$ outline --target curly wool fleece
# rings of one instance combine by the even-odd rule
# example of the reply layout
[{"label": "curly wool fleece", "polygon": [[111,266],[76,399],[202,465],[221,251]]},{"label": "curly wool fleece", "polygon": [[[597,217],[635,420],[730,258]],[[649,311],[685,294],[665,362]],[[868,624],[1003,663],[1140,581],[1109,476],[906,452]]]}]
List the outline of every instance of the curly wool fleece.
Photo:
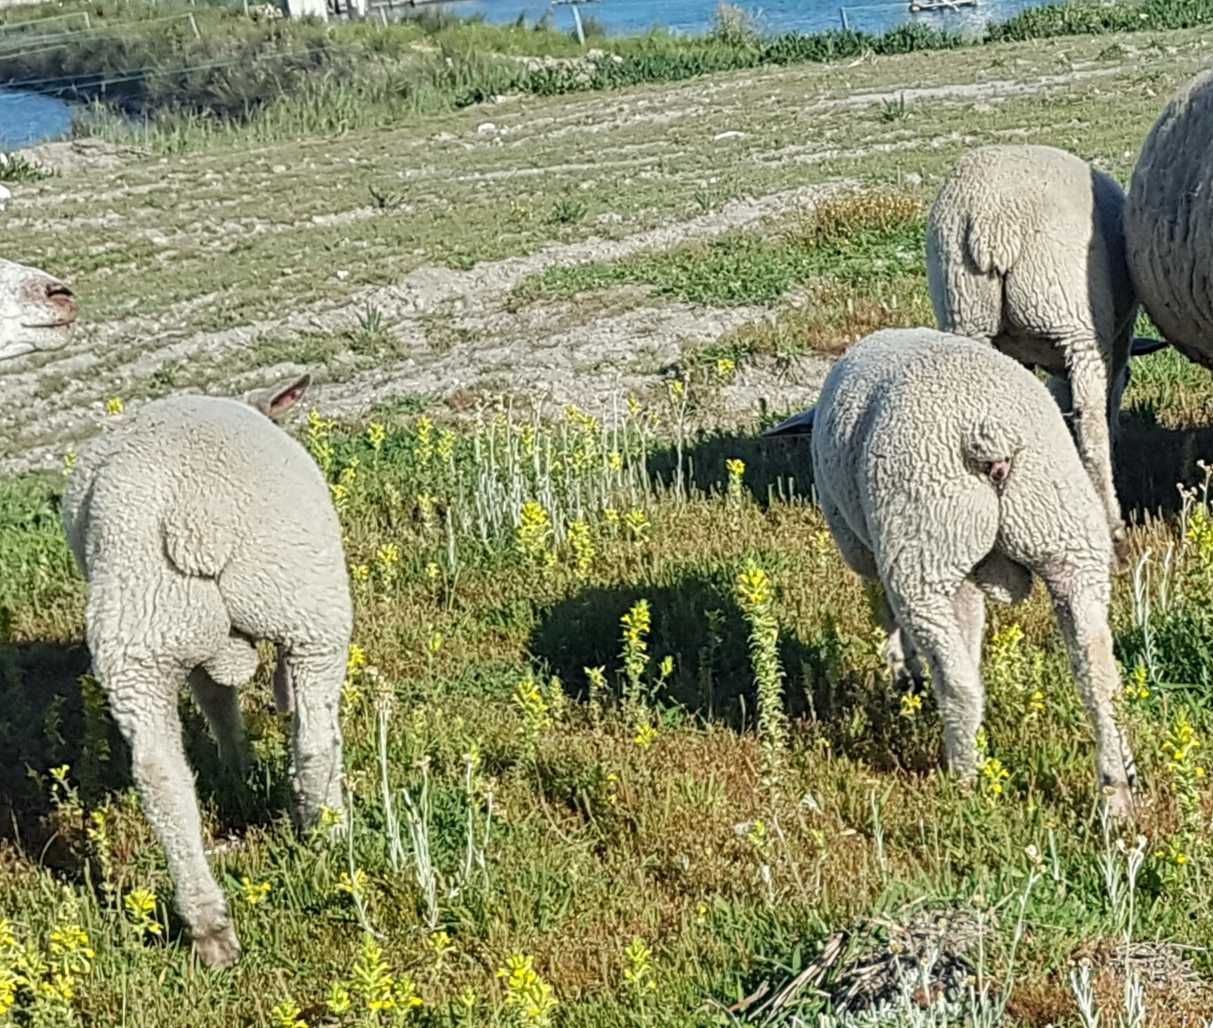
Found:
[{"label": "curly wool fleece", "polygon": [[855,343],[828,373],[814,411],[789,419],[766,434],[810,431],[814,485],[830,530],[847,564],[860,576],[883,587],[876,612],[889,637],[889,657],[895,673],[913,669],[919,650],[929,663],[945,731],[945,750],[949,767],[967,778],[976,774],[976,734],[983,718],[984,692],[979,669],[987,597],[1018,603],[1029,595],[1033,572],[1042,578],[1051,595],[1076,679],[1096,735],[1098,772],[1113,814],[1128,813],[1135,774],[1133,756],[1115,720],[1112,697],[1120,685],[1108,622],[1111,545],[1103,510],[1055,402],[1033,374],[983,342],[922,328],[881,330]]},{"label": "curly wool fleece", "polygon": [[299,824],[312,824],[326,807],[341,811],[342,744],[337,711],[352,628],[352,611],[340,528],[325,479],[304,448],[272,422],[302,395],[306,378],[248,404],[232,399],[184,395],[150,403],[84,448],[66,486],[62,510],[68,542],[88,582],[86,628],[95,674],[108,695],[111,711],[132,749],[133,772],[148,816],[164,847],[179,907],[204,962],[221,966],[235,962],[240,950],[224,897],[205,860],[196,796],[182,746],[176,697],[187,677],[227,762],[244,764],[244,737],[236,691],[257,669],[257,639],[278,644],[275,697],[280,709],[293,712],[293,783]]}]

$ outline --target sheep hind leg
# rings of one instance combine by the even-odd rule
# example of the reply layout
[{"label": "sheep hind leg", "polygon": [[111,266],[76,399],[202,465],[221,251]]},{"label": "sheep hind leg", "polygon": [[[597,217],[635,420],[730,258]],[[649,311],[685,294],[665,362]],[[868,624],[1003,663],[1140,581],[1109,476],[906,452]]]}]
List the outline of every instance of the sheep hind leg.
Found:
[{"label": "sheep hind leg", "polygon": [[1079,352],[1080,358],[1074,361],[1070,369],[1070,387],[1073,398],[1075,442],[1082,462],[1103,504],[1116,559],[1123,563],[1128,558],[1127,535],[1113,481],[1109,419],[1109,391],[1106,365],[1097,357],[1093,342],[1080,347],[1072,346],[1071,352]]},{"label": "sheep hind leg", "polygon": [[1071,572],[1044,575],[1070,658],[1073,673],[1096,739],[1096,760],[1100,786],[1104,790],[1108,812],[1115,817],[1126,817],[1132,813],[1136,770],[1134,755],[1116,719],[1113,698],[1120,684],[1113,652],[1113,641],[1108,622],[1106,598],[1100,599],[1100,591],[1077,583]]},{"label": "sheep hind leg", "polygon": [[292,761],[291,776],[296,827],[303,832],[320,822],[326,809],[343,816],[335,828],[340,829],[345,825],[342,785],[342,739],[339,720],[340,691],[345,672],[345,650],[296,648],[281,650],[274,692],[290,698],[292,722]]},{"label": "sheep hind leg", "polygon": [[[943,595],[917,596],[912,599],[901,598],[895,588],[890,590],[899,621],[908,630],[928,662],[944,732],[944,750],[947,768],[963,780],[971,781],[976,775],[976,736],[983,717],[984,695],[979,666],[973,655],[973,634],[979,630],[968,589],[959,600]],[[968,615],[962,620],[958,615],[958,605]]]},{"label": "sheep hind leg", "polygon": [[227,968],[237,961],[241,950],[224,896],[207,863],[203,845],[201,821],[191,771],[185,756],[177,704],[178,687],[186,669],[154,661],[126,659],[114,666],[103,654],[99,664],[106,668],[101,679],[110,701],[111,710],[131,750],[133,775],[147,817],[162,846],[174,885],[176,906],[190,930],[194,948],[204,965]]},{"label": "sheep hind leg", "polygon": [[981,589],[972,580],[965,580],[958,589],[953,599],[953,608],[973,662],[979,668],[986,620],[986,611],[985,598]]}]

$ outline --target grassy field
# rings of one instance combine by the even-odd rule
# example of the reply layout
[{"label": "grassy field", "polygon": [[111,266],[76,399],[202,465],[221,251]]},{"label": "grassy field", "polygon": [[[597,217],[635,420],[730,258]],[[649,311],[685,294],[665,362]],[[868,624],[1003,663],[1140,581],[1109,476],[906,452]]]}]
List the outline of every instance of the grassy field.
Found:
[{"label": "grassy field", "polygon": [[[812,397],[829,357],[875,326],[930,323],[921,258],[923,209],[943,171],[970,145],[1010,138],[1054,143],[1096,160],[1126,181],[1141,139],[1171,89],[1205,63],[1213,30],[1095,36],[726,73],[687,83],[501,102],[417,118],[408,128],[269,142],[230,139],[182,155],[134,154],[12,184],[4,253],[66,276],[80,295],[86,325],[70,348],[0,372],[0,810],[0,1024],[561,1026],[814,1024],[865,967],[925,938],[953,986],[968,971],[977,996],[955,1023],[1024,1026],[1105,1024],[1204,1026],[1213,1008],[1210,800],[1201,744],[1213,729],[1213,529],[1197,461],[1210,451],[1211,377],[1167,351],[1136,363],[1117,481],[1134,520],[1135,573],[1118,577],[1113,612],[1124,707],[1144,784],[1136,825],[1110,833],[1097,817],[1093,747],[1046,599],[990,611],[984,767],[972,794],[938,773],[940,728],[931,695],[897,695],[887,682],[862,589],[845,569],[813,505],[804,447],[756,440],[756,427]],[[191,700],[181,700],[215,865],[233,904],[246,956],[230,973],[192,966],[161,856],[130,786],[127,758],[81,647],[83,588],[61,537],[56,502],[78,441],[149,397],[183,389],[235,391],[306,368],[317,375],[311,415],[292,424],[329,477],[342,519],[358,615],[342,713],[355,826],[347,845],[292,838],[287,811],[285,727],[271,711],[265,672],[242,694],[258,761],[247,782],[225,776]],[[777,1011],[727,1010],[768,983],[771,994],[817,961],[822,972]],[[821,1023],[943,1025],[945,1013],[916,1009],[909,984],[902,1012]],[[1125,1017],[1126,985],[1144,989],[1145,1014]],[[1092,998],[1076,997],[1076,967],[1086,967]]]}]

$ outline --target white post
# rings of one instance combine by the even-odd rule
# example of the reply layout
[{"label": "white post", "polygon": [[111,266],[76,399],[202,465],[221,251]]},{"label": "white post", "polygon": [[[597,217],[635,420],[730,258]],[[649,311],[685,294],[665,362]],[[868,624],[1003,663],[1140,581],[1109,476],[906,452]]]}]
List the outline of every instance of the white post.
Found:
[{"label": "white post", "polygon": [[289,17],[298,19],[311,15],[324,22],[328,22],[328,10],[326,0],[288,0]]},{"label": "white post", "polygon": [[574,18],[576,31],[581,47],[585,47],[585,38],[581,18],[579,12],[578,4],[575,0],[572,4],[572,10]]}]

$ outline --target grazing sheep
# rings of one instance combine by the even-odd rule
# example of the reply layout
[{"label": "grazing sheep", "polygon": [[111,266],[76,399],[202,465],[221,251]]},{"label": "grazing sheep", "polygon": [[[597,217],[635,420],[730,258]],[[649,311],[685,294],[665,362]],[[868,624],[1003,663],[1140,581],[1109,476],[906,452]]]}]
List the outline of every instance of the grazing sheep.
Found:
[{"label": "grazing sheep", "polygon": [[1082,460],[1103,503],[1117,554],[1123,556],[1127,538],[1114,486],[1111,456],[1138,310],[1126,263],[1122,219],[1124,192],[1114,178],[1064,150],[1038,145],[992,145],[973,150],[959,161],[939,191],[928,215],[926,250],[929,288],[939,328],[985,341],[1029,367],[1040,367],[1055,377],[1049,388],[1064,411],[1073,403],[1074,435]]},{"label": "grazing sheep", "polygon": [[1125,213],[1125,230],[1128,264],[1136,294],[1149,316],[1168,343],[1199,364],[1213,369],[1213,286],[1208,269],[1213,233],[1213,214],[1209,204],[1213,189],[1213,68],[1191,79],[1171,98],[1146,137],[1131,178]]},{"label": "grazing sheep", "polygon": [[829,370],[816,408],[769,429],[767,435],[810,432],[814,483],[827,522],[846,563],[862,577],[883,587],[877,615],[889,634],[890,663],[902,662],[911,673],[916,649],[928,660],[944,726],[948,767],[970,779],[976,771],[975,737],[983,716],[984,693],[979,668],[987,596],[1012,604],[1028,597],[1034,572],[1049,590],[1079,688],[1096,734],[1099,783],[1110,789],[1109,809],[1118,816],[1130,811],[1135,762],[1115,720],[1112,698],[1119,685],[1108,620],[1111,546],[1102,507],[1053,400],[1031,372],[982,342],[928,329],[880,330],[859,341]]},{"label": "grazing sheep", "polygon": [[0,259],[0,361],[37,351],[57,350],[67,343],[71,327],[77,318],[77,306],[71,290],[61,281],[33,267]]},{"label": "grazing sheep", "polygon": [[86,633],[95,672],[108,697],[111,711],[131,748],[133,771],[148,816],[164,848],[181,914],[191,930],[195,949],[205,964],[224,967],[237,961],[240,949],[225,899],[206,862],[196,797],[182,744],[177,704],[179,688],[187,678],[226,762],[244,767],[245,739],[236,689],[257,670],[257,640],[271,640],[279,647],[273,694],[280,712],[293,712],[293,785],[298,826],[313,825],[325,807],[342,811],[342,744],[337,712],[351,634],[352,610],[340,529],[325,480],[303,446],[272,423],[298,402],[309,382],[306,378],[255,395],[247,402],[187,394],[150,403],[83,450],[65,488],[62,511],[67,540],[88,582]]}]

